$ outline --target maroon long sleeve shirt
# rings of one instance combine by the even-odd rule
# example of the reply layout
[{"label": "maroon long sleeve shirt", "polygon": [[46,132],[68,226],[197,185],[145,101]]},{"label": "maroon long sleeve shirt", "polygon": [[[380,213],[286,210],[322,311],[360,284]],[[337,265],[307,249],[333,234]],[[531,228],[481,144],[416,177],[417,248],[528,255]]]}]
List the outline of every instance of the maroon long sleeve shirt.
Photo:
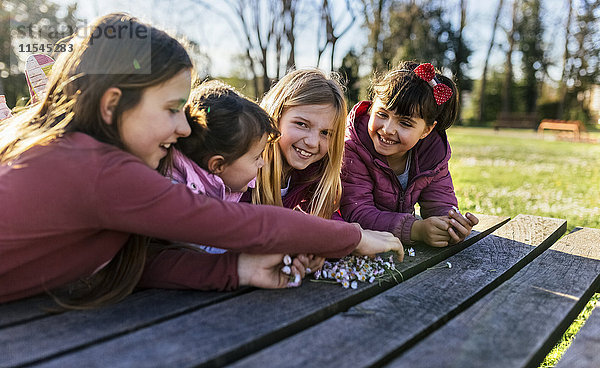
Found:
[{"label": "maroon long sleeve shirt", "polygon": [[43,292],[87,276],[112,259],[132,234],[210,245],[237,251],[215,256],[180,250],[166,250],[148,261],[142,279],[144,286],[207,289],[231,289],[238,286],[236,252],[261,253],[312,253],[329,257],[340,257],[350,253],[360,241],[360,232],[355,226],[338,221],[328,221],[279,207],[232,203],[197,195],[181,184],[174,184],[134,156],[111,145],[102,143],[83,133],[70,133],[48,145],[31,148],[11,165],[0,166],[0,303]]}]

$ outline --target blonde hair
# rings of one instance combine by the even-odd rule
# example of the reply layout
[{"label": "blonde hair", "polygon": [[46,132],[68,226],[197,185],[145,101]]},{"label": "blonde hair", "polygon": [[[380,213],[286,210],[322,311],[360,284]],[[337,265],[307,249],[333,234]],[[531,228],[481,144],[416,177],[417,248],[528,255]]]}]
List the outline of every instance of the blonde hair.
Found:
[{"label": "blonde hair", "polygon": [[[122,113],[134,107],[141,101],[144,89],[167,81],[183,70],[192,69],[192,62],[183,46],[169,35],[126,14],[114,13],[99,18],[89,28],[89,33],[84,37],[73,36],[68,46],[72,46],[72,52],[64,52],[57,60],[51,73],[45,98],[25,111],[3,122],[0,126],[0,165],[11,165],[22,154],[34,146],[45,145],[68,132],[83,132],[102,142],[124,148],[118,130]],[[88,287],[80,294],[67,300],[56,298],[58,304],[66,308],[85,309],[115,302],[130,294],[139,281],[145,264],[148,238],[140,235],[132,235],[109,264],[91,278]],[[110,87],[120,88],[122,93],[114,112],[112,125],[103,121],[100,111],[100,99]],[[140,27],[140,34],[148,35],[148,43],[125,37],[116,39],[96,36],[109,29],[120,29],[124,27]]]},{"label": "blonde hair", "polygon": [[[336,76],[331,77],[316,69],[303,69],[290,72],[270,89],[261,102],[261,106],[270,114],[279,129],[282,115],[289,108],[306,105],[332,105],[336,111],[327,154],[322,160],[321,168],[315,179],[320,178],[317,185],[313,196],[309,202],[309,213],[320,217],[329,219],[338,208],[341,195],[341,182],[340,177],[344,144],[345,123],[347,112],[347,107],[342,88]],[[258,172],[256,189],[253,193],[253,203],[283,206],[281,195],[281,182],[284,165],[284,159],[278,143],[274,142],[268,146],[263,155],[266,164]]]}]

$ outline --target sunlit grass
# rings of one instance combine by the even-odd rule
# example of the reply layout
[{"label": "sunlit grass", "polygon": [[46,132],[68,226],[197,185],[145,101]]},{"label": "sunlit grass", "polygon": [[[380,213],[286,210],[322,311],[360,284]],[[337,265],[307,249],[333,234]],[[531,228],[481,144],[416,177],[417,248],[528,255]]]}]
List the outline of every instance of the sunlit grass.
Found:
[{"label": "sunlit grass", "polygon": [[[552,134],[546,135],[546,139],[540,139],[533,131],[500,130],[453,127],[448,132],[453,152],[450,167],[461,210],[479,213],[514,217],[519,214],[526,214],[566,219],[569,231],[578,226],[600,228],[600,144],[578,143],[551,140]],[[539,367],[547,368],[555,365],[571,343],[573,337],[585,322],[600,296],[597,292],[549,355]]]},{"label": "sunlit grass", "polygon": [[560,341],[551,351],[546,357],[544,361],[540,364],[539,368],[550,368],[555,366],[571,344],[576,335],[597,305],[600,300],[600,293],[596,293],[587,304],[564,334]]},{"label": "sunlit grass", "polygon": [[566,219],[569,231],[578,226],[600,228],[600,148],[600,144],[578,143],[537,139],[535,135],[528,132],[523,133],[524,137],[512,134],[504,136],[501,130],[498,134],[490,129],[461,128],[455,127],[448,131],[453,151],[450,167],[461,209],[486,214],[504,215],[514,217],[519,213]]}]

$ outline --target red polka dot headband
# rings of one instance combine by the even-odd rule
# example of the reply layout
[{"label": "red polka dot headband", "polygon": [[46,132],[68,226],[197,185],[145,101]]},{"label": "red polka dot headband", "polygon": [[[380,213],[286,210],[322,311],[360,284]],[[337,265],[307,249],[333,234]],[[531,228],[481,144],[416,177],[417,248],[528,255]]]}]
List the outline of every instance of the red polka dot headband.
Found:
[{"label": "red polka dot headband", "polygon": [[421,64],[413,70],[415,74],[425,81],[433,88],[433,92],[437,105],[440,105],[445,102],[451,97],[453,92],[450,87],[442,83],[438,82],[435,76],[435,70],[432,64],[428,63]]}]

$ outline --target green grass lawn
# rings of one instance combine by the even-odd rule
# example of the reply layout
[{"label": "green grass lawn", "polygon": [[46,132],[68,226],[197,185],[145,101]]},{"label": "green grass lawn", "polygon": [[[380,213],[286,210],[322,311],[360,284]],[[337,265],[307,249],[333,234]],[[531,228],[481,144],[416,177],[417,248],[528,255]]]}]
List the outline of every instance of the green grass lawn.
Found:
[{"label": "green grass lawn", "polygon": [[[518,213],[566,219],[569,231],[578,226],[600,228],[600,144],[580,143],[554,140],[552,134],[547,134],[542,140],[532,131],[503,130],[497,131],[491,129],[454,127],[447,131],[453,151],[450,167],[456,192],[461,210],[479,213],[515,217]],[[553,367],[569,346],[573,336],[583,324],[600,298],[600,294],[596,294],[540,367]]]},{"label": "green grass lawn", "polygon": [[600,228],[600,144],[578,143],[537,139],[536,135],[530,131],[519,132],[509,131],[496,132],[490,129],[465,128],[453,127],[448,132],[453,152],[450,167],[461,210],[514,217],[518,214],[528,214],[566,219],[569,231],[578,226]]}]

